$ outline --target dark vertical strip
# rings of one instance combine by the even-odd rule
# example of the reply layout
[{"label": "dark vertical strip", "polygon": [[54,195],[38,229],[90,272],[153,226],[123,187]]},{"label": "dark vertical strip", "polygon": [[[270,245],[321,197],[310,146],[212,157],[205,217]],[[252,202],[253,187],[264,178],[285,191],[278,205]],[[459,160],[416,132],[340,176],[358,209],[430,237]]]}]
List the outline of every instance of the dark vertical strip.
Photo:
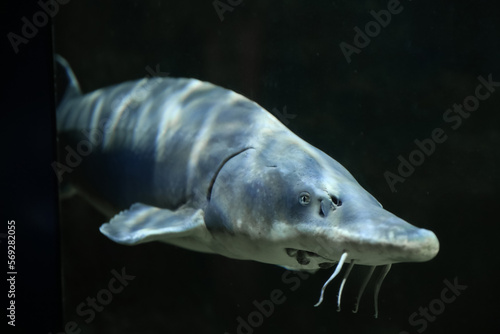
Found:
[{"label": "dark vertical strip", "polygon": [[[56,160],[55,122],[51,15],[57,15],[55,8],[45,7],[50,1],[28,1],[8,1],[2,6],[1,17],[2,58],[1,117],[1,183],[0,238],[1,316],[2,328],[8,328],[1,333],[58,333],[62,331],[62,310],[57,181],[51,163]],[[16,35],[24,41],[16,46],[9,37],[9,32]],[[8,254],[7,246],[16,246],[9,249],[15,253]],[[7,310],[11,305],[15,306],[15,310]],[[12,318],[14,326],[7,324]]]}]

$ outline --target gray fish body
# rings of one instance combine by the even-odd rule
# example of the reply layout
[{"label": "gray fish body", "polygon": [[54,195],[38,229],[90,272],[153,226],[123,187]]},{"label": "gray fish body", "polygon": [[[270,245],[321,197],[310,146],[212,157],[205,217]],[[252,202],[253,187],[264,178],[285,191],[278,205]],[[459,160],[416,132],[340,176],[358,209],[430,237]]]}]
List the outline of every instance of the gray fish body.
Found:
[{"label": "gray fish body", "polygon": [[364,265],[382,265],[400,262],[429,260],[437,254],[439,243],[431,231],[414,227],[387,211],[367,192],[360,186],[348,171],[332,158],[299,138],[259,105],[232,91],[193,79],[152,78],[122,84],[83,95],[68,95],[58,107],[57,118],[60,146],[82,152],[81,162],[63,177],[68,179],[78,191],[113,219],[101,227],[101,232],[116,242],[128,245],[157,240],[198,251],[214,253],[237,259],[247,259],[284,266],[293,269],[315,269],[328,267],[337,262],[342,254],[348,252],[348,259]]},{"label": "gray fish body", "polygon": [[89,94],[66,100],[58,108],[57,117],[59,133],[67,145],[74,148],[82,141],[90,140],[93,152],[82,159],[82,164],[75,169],[75,175],[86,182],[76,182],[76,186],[85,192],[92,193],[109,206],[109,213],[114,214],[138,201],[156,206],[174,209],[187,202],[200,206],[206,205],[207,192],[213,176],[225,158],[255,143],[247,140],[255,140],[256,128],[262,125],[261,117],[272,119],[271,125],[280,127],[278,122],[259,110],[257,105],[232,92],[192,79],[166,79],[155,78],[130,82],[99,90]]}]

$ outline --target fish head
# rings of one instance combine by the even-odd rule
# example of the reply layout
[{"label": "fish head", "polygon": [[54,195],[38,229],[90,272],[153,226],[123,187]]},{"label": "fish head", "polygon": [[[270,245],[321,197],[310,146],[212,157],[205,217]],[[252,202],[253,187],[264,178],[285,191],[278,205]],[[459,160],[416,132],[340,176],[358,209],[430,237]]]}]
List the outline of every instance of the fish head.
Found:
[{"label": "fish head", "polygon": [[[435,257],[439,249],[439,243],[435,234],[428,230],[416,227],[384,209],[378,201],[362,187],[341,164],[314,147],[304,151],[297,144],[270,156],[263,156],[254,150],[250,150],[228,162],[224,167],[214,185],[214,200],[225,229],[236,243],[231,257],[244,258],[280,265],[290,269],[311,270],[330,267],[337,263],[343,253],[348,253],[348,260],[354,260],[356,264],[374,266],[402,262],[418,262],[427,261]],[[211,216],[209,211],[207,222],[209,229],[221,224],[211,224]]]},{"label": "fish head", "polygon": [[299,163],[290,164],[293,168],[286,168],[282,178],[288,185],[286,212],[288,212],[287,220],[299,233],[299,242],[287,248],[288,255],[295,256],[298,263],[324,268],[334,265],[343,253],[348,253],[348,258],[358,264],[372,266],[383,265],[401,262],[422,262],[430,260],[435,257],[439,249],[438,239],[432,231],[414,226],[383,208],[381,204],[357,182],[351,174],[339,163],[319,150],[310,153],[294,154],[298,157],[303,157]]}]

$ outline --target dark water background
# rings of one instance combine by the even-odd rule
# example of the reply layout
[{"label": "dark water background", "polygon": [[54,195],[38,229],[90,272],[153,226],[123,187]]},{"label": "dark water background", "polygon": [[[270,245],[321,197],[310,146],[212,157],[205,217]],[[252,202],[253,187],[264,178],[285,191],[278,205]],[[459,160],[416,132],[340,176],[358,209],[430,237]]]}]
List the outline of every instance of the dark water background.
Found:
[{"label": "dark water background", "polygon": [[[497,8],[488,1],[400,1],[401,9],[348,63],[338,44],[344,42],[354,45],[355,27],[363,28],[374,19],[370,12],[384,10],[391,1],[233,1],[221,20],[212,1],[72,1],[62,6],[54,19],[54,44],[56,52],[64,56],[72,66],[85,92],[128,80],[141,78],[157,68],[173,77],[193,77],[234,90],[267,108],[296,116],[283,119],[291,130],[344,165],[386,208],[414,225],[434,230],[442,247],[437,257],[428,263],[394,265],[380,291],[380,319],[373,319],[372,285],[368,287],[358,314],[351,313],[364,269],[356,266],[343,293],[343,311],[336,312],[337,279],[329,286],[324,304],[314,309],[321,287],[332,271],[321,271],[305,279],[283,280],[284,268],[196,253],[160,243],[129,247],[114,244],[97,231],[106,219],[80,199],[62,202],[62,254],[64,322],[72,321],[85,333],[237,333],[238,317],[246,318],[257,309],[252,302],[269,299],[272,291],[279,288],[287,299],[251,331],[255,333],[411,333],[499,332],[498,286],[498,180],[500,132],[500,86],[454,129],[443,117],[447,110],[475,93],[479,75],[500,82],[500,28]],[[386,170],[397,174],[399,154],[407,159],[417,147],[414,141],[428,139],[435,128],[442,128],[447,137],[403,183],[397,183],[393,192],[384,177]],[[135,277],[89,324],[76,312],[78,305],[107,287],[114,270],[122,270]],[[467,286],[453,302],[441,303],[445,280]],[[424,322],[419,314],[412,325],[408,318],[422,307],[432,306],[436,314]]]}]

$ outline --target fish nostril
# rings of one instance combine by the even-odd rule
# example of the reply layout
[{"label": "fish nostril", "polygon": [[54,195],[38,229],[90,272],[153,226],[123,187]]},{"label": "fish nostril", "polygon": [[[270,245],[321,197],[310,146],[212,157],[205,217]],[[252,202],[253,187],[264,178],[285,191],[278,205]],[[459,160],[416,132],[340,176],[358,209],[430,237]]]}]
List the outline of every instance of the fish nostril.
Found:
[{"label": "fish nostril", "polygon": [[335,211],[338,207],[342,205],[342,201],[337,197],[333,195],[329,195],[329,200],[327,199],[321,199],[320,202],[320,206],[319,215],[322,217],[327,217],[330,212],[331,211]]},{"label": "fish nostril", "polygon": [[319,216],[320,214],[321,217],[325,217],[325,215],[323,211],[323,209],[320,204]]},{"label": "fish nostril", "polygon": [[342,201],[337,197],[333,195],[330,195],[330,197],[332,201],[336,206],[340,206],[342,205]]},{"label": "fish nostril", "polygon": [[335,211],[336,207],[331,201],[324,199],[320,201],[320,205],[319,214],[321,217],[327,217],[330,212],[331,211]]}]

